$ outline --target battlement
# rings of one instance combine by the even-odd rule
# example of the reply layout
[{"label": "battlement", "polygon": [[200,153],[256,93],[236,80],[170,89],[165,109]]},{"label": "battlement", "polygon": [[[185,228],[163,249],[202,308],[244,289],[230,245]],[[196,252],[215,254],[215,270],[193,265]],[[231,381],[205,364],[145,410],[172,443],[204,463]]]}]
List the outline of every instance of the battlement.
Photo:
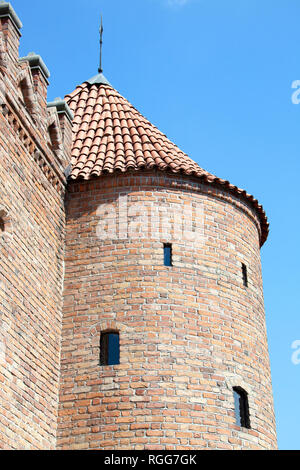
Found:
[{"label": "battlement", "polygon": [[22,142],[46,176],[56,188],[62,191],[66,183],[64,174],[65,168],[69,165],[71,148],[72,122],[73,116],[67,104],[62,105],[61,100],[57,102],[47,103],[47,90],[49,82],[50,73],[41,56],[33,52],[29,53],[26,57],[19,57],[19,43],[21,35],[20,31],[22,24],[10,3],[3,1],[0,5],[0,69],[1,85],[0,96],[2,111],[12,132],[19,136]]}]

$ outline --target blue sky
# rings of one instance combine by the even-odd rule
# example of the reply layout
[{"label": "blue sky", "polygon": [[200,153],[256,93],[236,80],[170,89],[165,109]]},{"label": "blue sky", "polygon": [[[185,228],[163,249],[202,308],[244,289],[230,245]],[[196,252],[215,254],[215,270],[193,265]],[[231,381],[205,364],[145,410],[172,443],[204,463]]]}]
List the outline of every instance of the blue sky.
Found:
[{"label": "blue sky", "polygon": [[90,0],[85,2],[77,0],[13,0],[12,4],[24,24],[20,52],[22,56],[31,51],[41,54],[51,73],[48,101],[72,91],[76,86],[97,73],[98,63],[98,34],[101,11],[104,19],[104,44],[103,57],[104,73],[114,87],[203,168],[245,189],[259,199],[266,211],[271,225],[270,237],[262,250],[265,301],[279,446],[282,449],[300,449],[299,417],[300,366],[292,363],[292,342],[300,340],[299,297],[299,189],[300,106],[292,103],[292,82],[300,79],[300,2],[295,0],[184,0]]}]

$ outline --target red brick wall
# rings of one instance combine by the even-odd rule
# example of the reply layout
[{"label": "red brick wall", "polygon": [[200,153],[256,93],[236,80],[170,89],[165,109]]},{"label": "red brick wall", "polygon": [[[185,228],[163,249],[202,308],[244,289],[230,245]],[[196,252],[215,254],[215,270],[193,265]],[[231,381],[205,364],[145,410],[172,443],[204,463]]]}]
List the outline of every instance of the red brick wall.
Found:
[{"label": "red brick wall", "polygon": [[5,126],[5,131],[0,137],[0,151],[1,157],[0,180],[1,193],[0,208],[7,213],[9,225],[0,236],[0,309],[1,343],[4,348],[0,368],[1,395],[0,402],[0,448],[53,448],[55,444],[59,365],[61,319],[61,297],[63,273],[64,233],[64,215],[63,198],[45,177],[31,155],[23,146],[18,137],[11,135],[11,128]]},{"label": "red brick wall", "polygon": [[[45,92],[45,88],[34,89],[31,72],[26,62],[18,63],[18,35],[9,18],[0,20],[1,51],[0,76],[0,217],[4,223],[4,231],[0,230],[0,443],[0,449],[55,449],[56,441],[61,329],[64,244],[64,198],[65,184],[62,167],[51,148],[47,125],[47,114],[45,99],[38,95]],[[24,102],[25,96],[31,101],[32,109]],[[23,94],[19,85],[20,77],[24,83]]]},{"label": "red brick wall", "polygon": [[[192,449],[213,448],[226,449],[268,449],[276,447],[276,438],[264,310],[257,216],[247,204],[225,192],[202,185],[197,180],[159,173],[107,176],[91,182],[73,183],[68,190],[63,329],[58,445],[62,449]],[[114,222],[118,216],[120,196],[123,205],[126,201],[131,228],[139,203],[143,213],[151,213],[154,225],[158,220],[158,208],[164,216],[169,215],[171,223],[168,227],[164,222],[150,233],[145,219],[136,225],[137,237],[116,240]],[[120,364],[115,366],[99,366],[100,332],[110,328],[120,330]],[[251,430],[235,426],[232,386],[242,386],[249,394]],[[173,218],[191,218],[196,236],[194,240],[189,239],[172,226]],[[165,267],[163,261],[163,242],[173,243],[173,267]],[[241,267],[242,262],[248,266],[249,288],[244,288]],[[111,232],[106,240],[103,236],[104,220],[109,221]],[[121,232],[127,228],[123,210],[120,225]]]}]

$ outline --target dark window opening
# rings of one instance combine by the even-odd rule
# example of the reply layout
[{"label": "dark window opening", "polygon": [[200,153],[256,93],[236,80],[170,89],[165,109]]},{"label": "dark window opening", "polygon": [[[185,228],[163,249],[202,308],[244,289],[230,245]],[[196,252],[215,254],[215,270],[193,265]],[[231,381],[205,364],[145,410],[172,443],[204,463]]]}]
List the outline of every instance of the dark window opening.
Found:
[{"label": "dark window opening", "polygon": [[248,278],[247,267],[246,265],[242,263],[242,269],[243,279],[243,283],[245,287],[248,287]]},{"label": "dark window opening", "polygon": [[249,411],[248,396],[247,392],[240,387],[234,387],[233,389],[234,397],[235,413],[236,423],[238,426],[250,429],[250,416]]},{"label": "dark window opening", "polygon": [[172,266],[172,245],[170,244],[164,244],[164,265],[167,266]]},{"label": "dark window opening", "polygon": [[7,212],[4,210],[0,210],[0,233],[7,231],[9,228],[10,223]]},{"label": "dark window opening", "polygon": [[100,365],[116,365],[120,363],[119,335],[119,332],[105,332],[101,333],[100,342]]}]

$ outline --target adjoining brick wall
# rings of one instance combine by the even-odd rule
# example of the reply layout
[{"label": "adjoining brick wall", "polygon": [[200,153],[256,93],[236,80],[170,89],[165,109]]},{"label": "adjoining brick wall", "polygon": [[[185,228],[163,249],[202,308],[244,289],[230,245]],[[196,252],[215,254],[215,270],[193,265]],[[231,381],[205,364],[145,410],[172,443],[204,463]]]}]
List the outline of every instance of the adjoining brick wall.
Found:
[{"label": "adjoining brick wall", "polygon": [[[143,172],[123,175],[105,176],[93,181],[70,184],[67,205],[66,248],[58,442],[58,449],[276,449],[276,435],[265,321],[259,245],[259,224],[256,214],[246,202],[216,188],[204,185],[192,178],[158,172]],[[99,366],[100,332],[108,329],[118,330],[120,334],[120,365]],[[241,428],[235,425],[233,386],[242,386],[249,394],[251,429]],[[165,267],[163,260],[163,245],[172,242],[173,267]],[[248,267],[248,289],[243,285],[242,262]],[[195,235],[194,239],[181,232],[179,220]],[[147,225],[146,213],[151,215],[152,231]],[[126,239],[127,221],[131,229],[131,236]]]},{"label": "adjoining brick wall", "polygon": [[52,149],[48,128],[48,116],[59,124],[59,118],[54,109],[46,110],[46,79],[40,75],[40,69],[34,70],[34,80],[28,61],[19,61],[18,53],[19,37],[18,27],[9,13],[0,19],[0,220],[0,438],[0,449],[56,449],[56,441],[62,310],[65,214],[64,203],[65,186],[64,165],[68,148],[64,150],[62,140],[60,156]]},{"label": "adjoining brick wall", "polygon": [[64,215],[63,199],[42,173],[36,170],[37,165],[31,156],[19,145],[15,145],[2,135],[0,139],[1,164],[0,173],[1,201],[0,208],[6,211],[10,226],[0,236],[0,309],[1,343],[0,374],[1,389],[0,408],[0,449],[40,449],[55,448],[61,321],[61,298],[63,271]]},{"label": "adjoining brick wall", "polygon": [[2,349],[0,373],[1,390],[0,407],[0,448],[22,449],[27,448],[55,448],[61,321],[61,296],[63,276],[64,234],[64,212],[63,195],[54,188],[40,169],[37,163],[1,116],[0,152],[1,156],[0,175],[1,198],[0,207],[7,215],[7,221],[4,232],[0,234],[0,309],[1,343]]}]

